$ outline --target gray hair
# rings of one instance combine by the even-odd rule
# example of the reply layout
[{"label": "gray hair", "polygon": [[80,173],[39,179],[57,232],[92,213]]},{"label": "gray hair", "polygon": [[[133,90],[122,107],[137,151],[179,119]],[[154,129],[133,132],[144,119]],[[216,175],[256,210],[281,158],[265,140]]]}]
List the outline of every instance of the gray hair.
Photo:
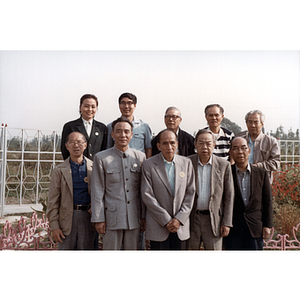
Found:
[{"label": "gray hair", "polygon": [[248,112],[245,116],[245,120],[247,123],[249,116],[249,115],[258,114],[260,115],[260,119],[261,123],[264,123],[265,119],[265,115],[261,112],[263,111],[257,110],[252,110]]},{"label": "gray hair", "polygon": [[179,109],[173,106],[170,107],[168,107],[165,112],[166,115],[168,111],[171,110],[177,110],[179,112],[179,116],[181,117],[181,113]]},{"label": "gray hair", "polygon": [[206,129],[200,129],[196,134],[195,138],[195,142],[197,142],[199,135],[204,134],[202,133],[207,133],[211,134],[213,138],[213,142],[216,143],[217,138],[216,137],[210,130]]}]

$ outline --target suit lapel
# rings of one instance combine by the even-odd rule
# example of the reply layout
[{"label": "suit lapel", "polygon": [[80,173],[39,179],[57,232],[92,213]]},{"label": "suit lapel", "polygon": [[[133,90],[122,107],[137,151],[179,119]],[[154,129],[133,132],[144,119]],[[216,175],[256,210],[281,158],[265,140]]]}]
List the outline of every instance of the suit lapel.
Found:
[{"label": "suit lapel", "polygon": [[217,160],[215,159],[214,158],[214,154],[212,154],[212,162],[211,173],[210,190],[211,191],[210,193],[212,196],[214,189],[216,180],[220,179],[219,178],[219,174],[220,172],[219,168],[219,164]]},{"label": "suit lapel", "polygon": [[198,179],[199,181],[198,174],[198,154],[196,154],[191,157],[191,158],[195,174],[196,191],[196,193],[198,198],[199,192],[199,183]]},{"label": "suit lapel", "polygon": [[[172,195],[172,193],[168,178],[165,168],[165,164],[163,159],[161,155],[158,155],[158,160],[160,160],[163,162],[155,162],[156,166],[155,165],[155,169],[158,175],[165,186],[170,194]],[[176,182],[175,184],[175,189],[176,187]],[[176,174],[175,177],[176,179]]]},{"label": "suit lapel", "polygon": [[[82,118],[79,118],[77,124],[76,122],[77,131],[83,133],[81,134],[85,134],[84,135],[88,142],[89,138],[86,131],[85,127],[83,123]],[[91,135],[92,137],[93,125],[92,127]]]},{"label": "suit lapel", "polygon": [[73,190],[72,177],[72,173],[69,159],[71,158],[69,158],[64,162],[65,166],[62,169],[62,173],[65,179],[70,190],[72,197],[73,195]]}]

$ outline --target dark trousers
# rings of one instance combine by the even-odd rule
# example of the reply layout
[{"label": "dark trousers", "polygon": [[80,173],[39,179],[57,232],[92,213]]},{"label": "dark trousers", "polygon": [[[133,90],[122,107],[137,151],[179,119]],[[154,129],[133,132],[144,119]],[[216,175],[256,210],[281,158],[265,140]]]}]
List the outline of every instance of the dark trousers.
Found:
[{"label": "dark trousers", "polygon": [[185,250],[185,242],[187,241],[181,241],[178,237],[177,233],[170,233],[168,237],[165,241],[160,242],[156,241],[150,241],[150,244],[151,250]]},{"label": "dark trousers", "polygon": [[225,250],[263,250],[263,238],[253,238],[246,222],[243,217],[239,223],[239,224],[234,225],[236,229],[232,229],[227,237],[223,238],[223,242]]}]

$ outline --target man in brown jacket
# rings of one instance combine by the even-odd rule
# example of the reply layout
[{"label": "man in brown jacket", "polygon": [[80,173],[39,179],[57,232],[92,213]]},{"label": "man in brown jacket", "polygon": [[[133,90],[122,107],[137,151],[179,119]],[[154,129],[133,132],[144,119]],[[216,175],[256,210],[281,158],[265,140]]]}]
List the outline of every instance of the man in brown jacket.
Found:
[{"label": "man in brown jacket", "polygon": [[47,215],[52,233],[52,237],[58,244],[58,250],[90,250],[94,249],[95,231],[91,230],[90,199],[90,193],[89,186],[92,168],[92,161],[82,155],[87,145],[84,135],[78,132],[72,132],[67,137],[65,145],[71,156],[54,169],[51,179],[49,189]]}]

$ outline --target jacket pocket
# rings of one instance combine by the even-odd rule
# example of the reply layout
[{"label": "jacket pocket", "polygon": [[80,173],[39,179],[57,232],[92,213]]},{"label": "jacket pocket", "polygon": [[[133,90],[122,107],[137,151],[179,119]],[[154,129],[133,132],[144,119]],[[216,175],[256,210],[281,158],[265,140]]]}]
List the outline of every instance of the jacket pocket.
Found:
[{"label": "jacket pocket", "polygon": [[110,183],[119,183],[120,181],[120,171],[116,170],[112,170],[108,169],[107,172],[107,182]]}]

